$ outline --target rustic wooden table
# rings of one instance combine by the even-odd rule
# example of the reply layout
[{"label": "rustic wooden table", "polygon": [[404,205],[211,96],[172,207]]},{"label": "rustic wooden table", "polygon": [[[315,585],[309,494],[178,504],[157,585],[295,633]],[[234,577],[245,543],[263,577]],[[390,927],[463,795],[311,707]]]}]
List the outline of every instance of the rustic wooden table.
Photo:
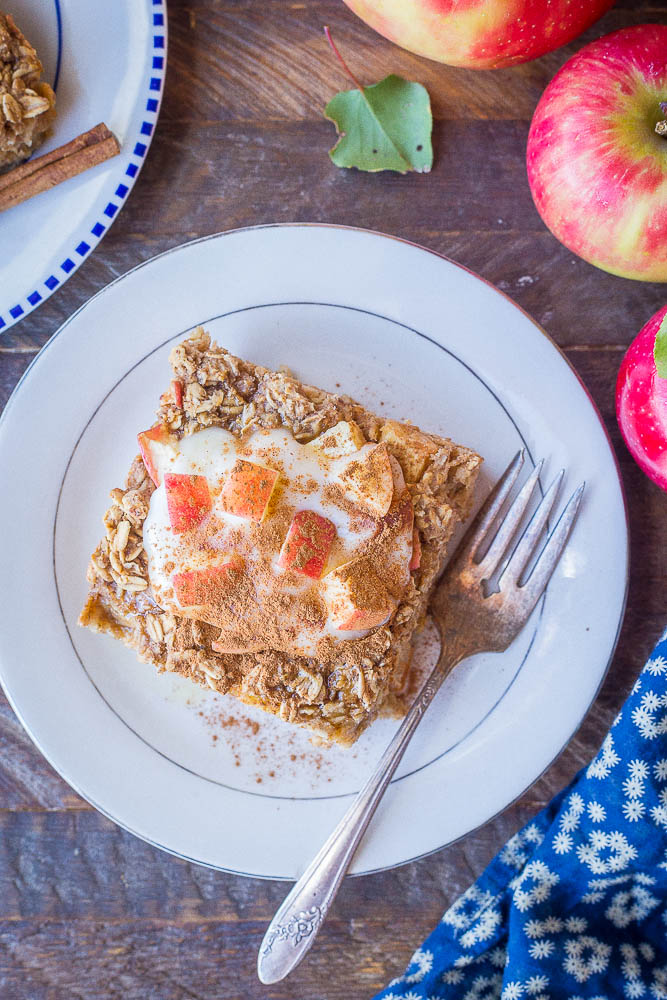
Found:
[{"label": "rustic wooden table", "polygon": [[[171,0],[169,66],[162,114],[146,166],[126,206],[97,251],[55,296],[0,339],[0,402],[3,406],[22,372],[59,325],[97,290],[130,267],[184,241],[224,229],[273,221],[331,222],[377,229],[413,240],[462,262],[509,293],[545,327],[576,367],[600,409],[617,450],[628,497],[632,540],[632,569],[628,609],[620,643],[605,685],[579,732],[543,777],[515,804],[482,829],[436,855],[394,871],[347,881],[310,957],[286,982],[266,989],[255,978],[256,948],[287,886],[216,873],[170,857],[118,829],[79,798],[40,757],[5,701],[0,701],[0,997],[43,1000],[110,998],[172,1000],[287,998],[302,1000],[362,1000],[399,972],[450,902],[476,877],[506,838],[550,799],[593,754],[665,619],[666,498],[637,469],[620,442],[613,411],[615,376],[625,347],[650,315],[666,301],[667,289],[608,276],[571,255],[546,231],[534,209],[525,177],[524,152],[530,117],[546,82],[582,41],[521,68],[492,72],[459,71],[412,57],[373,34],[338,0],[181,0]],[[331,94],[348,86],[321,33],[328,23],[352,67],[369,83],[392,71],[427,84],[434,104],[436,165],[429,176],[368,175],[335,169],[327,155],[334,133],[320,112]],[[667,19],[665,0],[623,0],[586,35],[586,40],[622,26]]]}]

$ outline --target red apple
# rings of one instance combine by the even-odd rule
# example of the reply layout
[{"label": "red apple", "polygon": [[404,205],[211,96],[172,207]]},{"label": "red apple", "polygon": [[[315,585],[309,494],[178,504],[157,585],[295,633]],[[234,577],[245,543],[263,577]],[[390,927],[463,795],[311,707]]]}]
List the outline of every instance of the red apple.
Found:
[{"label": "red apple", "polygon": [[207,480],[204,476],[167,473],[164,477],[164,483],[166,494],[168,513],[173,532],[179,534],[197,526],[206,516],[213,506]]},{"label": "red apple", "polygon": [[535,204],[546,225],[565,246],[598,267],[624,277],[653,281],[667,281],[667,136],[656,133],[667,116],[660,105],[667,100],[667,25],[650,24],[623,29],[589,44],[567,62],[546,89],[536,109],[529,134],[527,154],[528,177]]},{"label": "red apple", "polygon": [[473,68],[497,68],[531,60],[572,40],[592,24],[613,5],[614,0],[345,0],[348,6],[373,28],[392,41],[416,53],[444,63]]},{"label": "red apple", "polygon": [[616,390],[616,405],[617,417],[621,431],[629,450],[643,471],[663,489],[667,491],[667,378],[658,377],[654,356],[654,348],[658,331],[667,314],[667,305],[654,315],[639,333],[626,353],[619,372]]}]

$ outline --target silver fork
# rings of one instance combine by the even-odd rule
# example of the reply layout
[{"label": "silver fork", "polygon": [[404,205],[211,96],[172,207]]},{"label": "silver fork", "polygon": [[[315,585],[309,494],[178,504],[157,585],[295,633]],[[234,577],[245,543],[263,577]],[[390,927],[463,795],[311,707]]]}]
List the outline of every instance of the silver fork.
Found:
[{"label": "silver fork", "polygon": [[298,965],[312,945],[373,814],[421,718],[447,675],[459,662],[475,653],[505,650],[521,630],[546,587],[568,539],[583,494],[584,483],[571,496],[527,578],[526,573],[546,527],[564,474],[562,470],[550,485],[522,535],[518,532],[539,478],[542,462],[536,466],[502,519],[500,514],[524,463],[523,450],[516,455],[486,501],[456,551],[432,598],[429,609],[440,632],[441,648],[439,659],[374,771],[343,818],[281,905],[267,930],[258,955],[258,977],[264,985],[280,981]]}]

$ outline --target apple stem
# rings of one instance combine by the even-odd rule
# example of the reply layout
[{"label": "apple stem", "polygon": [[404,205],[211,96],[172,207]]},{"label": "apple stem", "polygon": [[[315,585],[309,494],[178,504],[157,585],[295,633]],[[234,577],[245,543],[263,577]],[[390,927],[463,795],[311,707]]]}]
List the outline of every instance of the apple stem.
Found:
[{"label": "apple stem", "polygon": [[364,89],[360,82],[350,69],[343,58],[338,49],[333,41],[329,27],[325,25],[324,32],[328,42],[332,50],[347,74],[354,83],[357,88],[364,94]]},{"label": "apple stem", "polygon": [[[659,136],[667,137],[667,119],[658,122],[655,127],[655,131]],[[661,101],[659,104],[660,109],[663,114],[667,115],[667,101]]]}]

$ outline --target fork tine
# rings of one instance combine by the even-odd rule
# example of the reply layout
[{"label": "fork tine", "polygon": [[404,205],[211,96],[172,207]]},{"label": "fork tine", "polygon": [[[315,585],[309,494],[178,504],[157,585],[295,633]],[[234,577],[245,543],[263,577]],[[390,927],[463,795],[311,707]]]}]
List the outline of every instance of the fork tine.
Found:
[{"label": "fork tine", "polygon": [[483,504],[463,539],[456,553],[457,557],[466,556],[472,558],[479,546],[485,539],[504,503],[512,489],[525,460],[525,453],[522,448],[513,458]]},{"label": "fork tine", "polygon": [[585,482],[572,494],[556,525],[550,534],[535,566],[526,583],[518,588],[518,592],[524,605],[532,609],[546,587],[564,549],[577,514],[585,487]]},{"label": "fork tine", "polygon": [[551,483],[504,570],[501,580],[501,588],[508,583],[517,585],[526,569],[549,518],[564,476],[564,471],[562,468]]},{"label": "fork tine", "polygon": [[478,565],[478,570],[486,580],[491,577],[498,566],[504,554],[514,537],[532,496],[536,484],[543,466],[543,459],[536,466],[513,502],[499,526],[496,534],[488,550]]}]

